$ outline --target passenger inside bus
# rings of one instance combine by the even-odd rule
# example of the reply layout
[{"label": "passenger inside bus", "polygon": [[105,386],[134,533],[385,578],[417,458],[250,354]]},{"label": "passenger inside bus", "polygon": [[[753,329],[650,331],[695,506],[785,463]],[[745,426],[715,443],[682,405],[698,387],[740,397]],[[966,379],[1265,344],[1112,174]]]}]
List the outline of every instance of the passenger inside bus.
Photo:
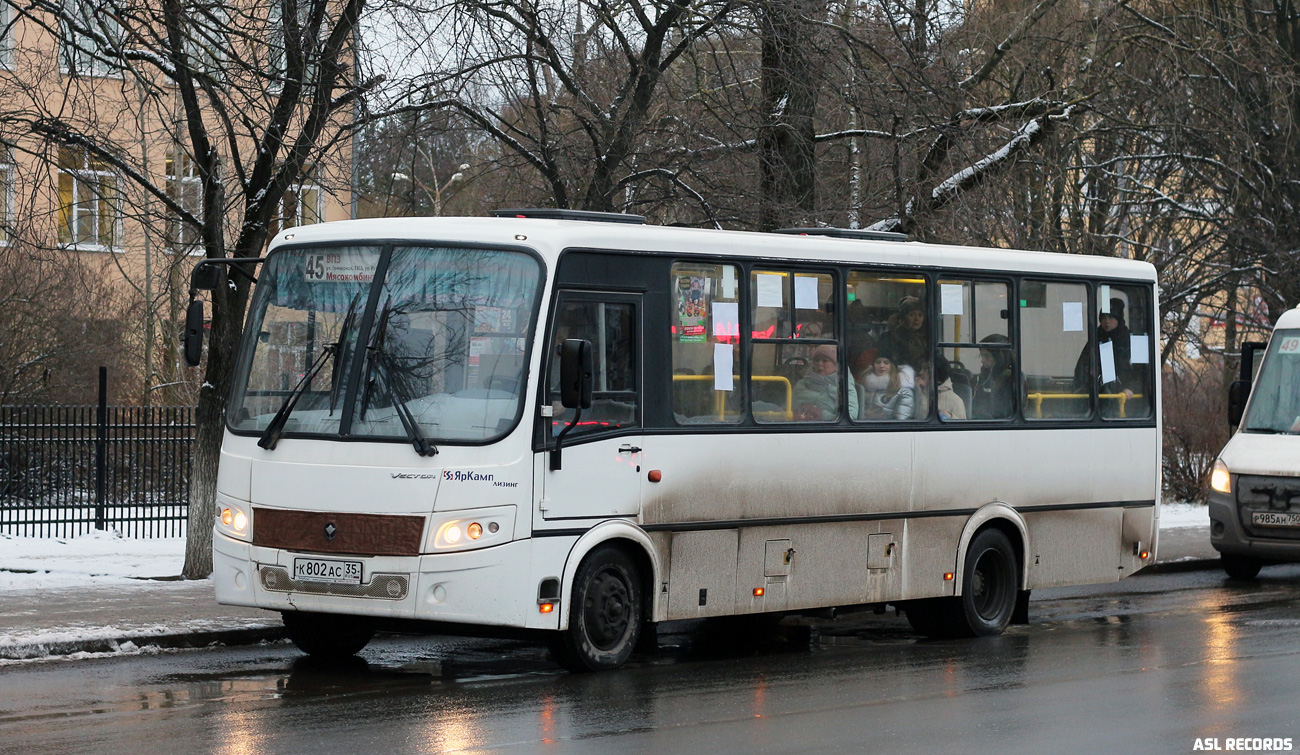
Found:
[{"label": "passenger inside bus", "polygon": [[896,363],[888,351],[878,351],[869,370],[859,376],[858,381],[864,388],[864,402],[861,419],[876,420],[904,420],[913,418],[915,403],[915,380],[911,367],[905,365],[901,367]]},{"label": "passenger inside bus", "polygon": [[936,384],[936,403],[941,420],[967,420],[967,409],[963,398],[956,393],[952,378],[950,362],[941,354],[936,354],[934,365],[934,380]]},{"label": "passenger inside bus", "polygon": [[[981,368],[974,385],[971,412],[971,419],[1000,419],[1009,417],[1014,409],[1015,382],[1012,355],[1010,348],[993,347],[989,348],[980,347]],[[980,343],[1009,345],[1009,339],[1003,334],[992,334],[981,339]]]},{"label": "passenger inside bus", "polygon": [[[1074,391],[1087,394],[1095,384],[1099,395],[1123,395],[1126,402],[1134,397],[1135,388],[1140,391],[1144,379],[1139,370],[1133,366],[1131,356],[1131,336],[1125,317],[1125,302],[1119,298],[1111,298],[1109,302],[1109,312],[1099,312],[1096,336],[1096,348],[1100,349],[1101,344],[1110,343],[1114,362],[1115,380],[1103,382],[1099,357],[1095,375],[1090,353],[1087,346],[1081,352],[1074,371]],[[1112,398],[1100,400],[1100,408],[1103,416],[1116,417],[1121,415],[1118,401]]]},{"label": "passenger inside bus", "polygon": [[[793,402],[796,420],[834,420],[840,415],[840,373],[837,356],[837,347],[824,343],[813,350],[809,371],[793,388]],[[857,416],[859,408],[856,390],[849,390],[848,394],[849,414],[852,418]]]},{"label": "passenger inside bus", "polygon": [[889,318],[882,345],[900,367],[905,365],[911,367],[914,373],[917,368],[926,361],[930,348],[925,319],[925,306],[920,298],[913,296],[904,296],[900,302],[898,311]]}]

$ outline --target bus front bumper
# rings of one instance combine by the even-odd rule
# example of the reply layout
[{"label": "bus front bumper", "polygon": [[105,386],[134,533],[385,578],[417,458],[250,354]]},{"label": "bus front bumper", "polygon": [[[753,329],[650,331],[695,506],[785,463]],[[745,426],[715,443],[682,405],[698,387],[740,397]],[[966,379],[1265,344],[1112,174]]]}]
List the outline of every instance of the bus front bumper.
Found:
[{"label": "bus front bumper", "polygon": [[255,607],[277,611],[302,611],[536,629],[558,629],[558,612],[540,614],[537,603],[537,585],[526,576],[535,572],[533,539],[517,540],[498,546],[476,550],[406,557],[322,555],[318,558],[334,562],[360,561],[362,573],[359,585],[292,579],[295,558],[317,558],[311,554],[256,546],[218,533],[214,534],[213,563],[216,598],[219,604]]}]

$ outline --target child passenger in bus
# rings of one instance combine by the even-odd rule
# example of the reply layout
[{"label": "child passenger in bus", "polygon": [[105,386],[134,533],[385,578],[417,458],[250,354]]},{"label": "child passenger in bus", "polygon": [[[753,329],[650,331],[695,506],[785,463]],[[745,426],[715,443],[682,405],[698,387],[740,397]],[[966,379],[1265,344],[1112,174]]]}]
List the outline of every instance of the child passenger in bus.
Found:
[{"label": "child passenger in bus", "polygon": [[[808,373],[796,383],[793,389],[792,401],[796,420],[834,420],[840,416],[840,371],[838,367],[837,349],[834,345],[824,344],[814,348]],[[848,397],[849,417],[858,417],[857,391],[850,386]]]},{"label": "child passenger in bus", "polygon": [[870,369],[858,376],[857,381],[865,388],[865,401],[861,418],[871,420],[904,420],[913,418],[915,400],[914,391],[915,386],[914,375],[910,367],[897,365],[889,353],[882,351],[877,353]]},{"label": "child passenger in bus", "polygon": [[948,360],[941,354],[936,356],[934,367],[934,379],[937,384],[937,397],[936,402],[940,418],[944,420],[967,420],[967,413],[965,403],[962,398],[955,393],[951,377],[951,368]]}]

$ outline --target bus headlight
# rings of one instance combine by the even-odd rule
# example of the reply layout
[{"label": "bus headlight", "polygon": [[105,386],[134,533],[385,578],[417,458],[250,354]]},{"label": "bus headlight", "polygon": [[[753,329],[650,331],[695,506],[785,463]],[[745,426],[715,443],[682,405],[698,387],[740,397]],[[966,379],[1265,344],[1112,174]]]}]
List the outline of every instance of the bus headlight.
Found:
[{"label": "bus headlight", "polygon": [[1220,460],[1216,460],[1210,478],[1210,486],[1214,491],[1225,494],[1231,494],[1231,480],[1230,473],[1226,465]]},{"label": "bus headlight", "polygon": [[449,512],[441,517],[435,515],[431,531],[431,539],[425,552],[475,549],[507,543],[513,539],[513,527],[516,507],[507,506],[460,512]]},{"label": "bus headlight", "polygon": [[217,529],[225,535],[242,540],[249,540],[251,535],[250,520],[248,514],[239,505],[221,504],[217,515]]}]

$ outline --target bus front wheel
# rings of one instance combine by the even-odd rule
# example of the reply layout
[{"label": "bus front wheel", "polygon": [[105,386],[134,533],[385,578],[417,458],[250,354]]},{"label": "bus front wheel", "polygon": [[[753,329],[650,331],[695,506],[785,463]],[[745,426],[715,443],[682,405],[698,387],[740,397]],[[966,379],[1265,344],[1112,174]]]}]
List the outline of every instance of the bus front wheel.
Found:
[{"label": "bus front wheel", "polygon": [[998,635],[1008,626],[1015,611],[1019,582],[1019,571],[1015,550],[1006,534],[999,530],[990,528],[979,532],[969,544],[963,570],[963,591],[961,596],[914,601],[906,610],[910,624],[918,633],[934,638],[977,637]]},{"label": "bus front wheel", "polygon": [[350,616],[293,611],[284,611],[282,617],[289,638],[299,650],[313,657],[328,659],[343,659],[359,653],[374,636],[374,628],[365,620]]},{"label": "bus front wheel", "polygon": [[1221,556],[1221,565],[1228,576],[1233,579],[1240,580],[1252,580],[1256,578],[1262,567],[1262,561],[1255,557],[1224,553]]},{"label": "bus front wheel", "polygon": [[591,553],[581,564],[574,579],[569,607],[569,628],[555,634],[551,642],[551,652],[561,665],[573,672],[587,672],[618,668],[624,664],[638,643],[643,623],[641,591],[637,566],[628,554],[614,546],[604,546]]}]

